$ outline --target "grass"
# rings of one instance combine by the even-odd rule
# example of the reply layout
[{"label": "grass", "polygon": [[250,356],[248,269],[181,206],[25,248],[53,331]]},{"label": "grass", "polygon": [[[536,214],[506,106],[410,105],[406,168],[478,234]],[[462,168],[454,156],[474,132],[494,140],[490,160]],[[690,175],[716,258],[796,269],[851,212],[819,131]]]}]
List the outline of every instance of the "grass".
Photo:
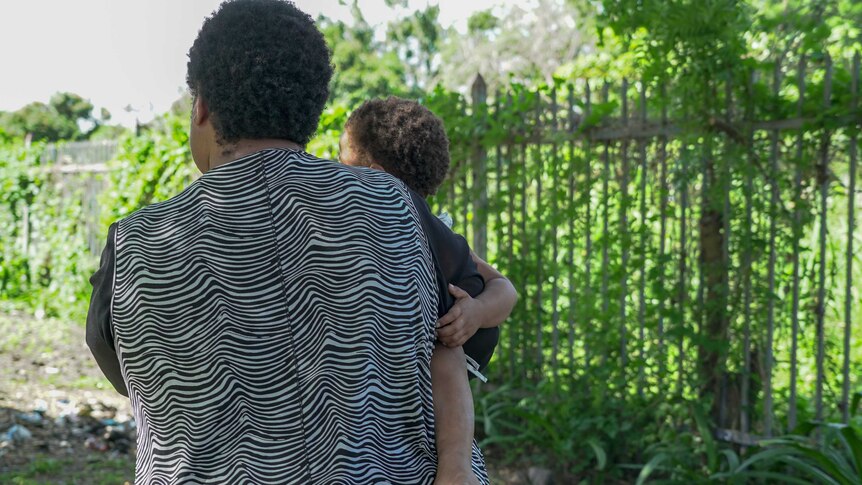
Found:
[{"label": "grass", "polygon": [[67,328],[69,323],[52,319],[41,320],[33,318],[26,318],[26,324],[22,325],[15,316],[0,315],[0,332],[5,336],[0,345],[0,352],[9,352],[23,349],[26,354],[33,355],[44,353],[53,354],[58,346],[72,344],[71,335]]},{"label": "grass", "polygon": [[[89,353],[84,346],[84,327],[73,322],[50,318],[39,319],[19,312],[4,314],[0,310],[0,335],[5,336],[0,341],[0,362],[3,362],[2,356],[6,354],[7,360],[11,355],[11,365],[29,370],[28,374],[14,374],[5,376],[12,385],[36,384],[49,388],[73,390],[111,389],[109,382],[95,370],[95,364],[90,361]],[[56,372],[50,373],[46,372],[51,365],[58,368]]]},{"label": "grass", "polygon": [[72,459],[56,459],[41,455],[34,458],[32,462],[23,470],[5,473],[0,473],[0,483],[5,483],[17,485],[41,485],[45,484],[84,485],[110,485],[130,483],[134,474],[134,461],[128,458],[97,457],[82,464]]}]

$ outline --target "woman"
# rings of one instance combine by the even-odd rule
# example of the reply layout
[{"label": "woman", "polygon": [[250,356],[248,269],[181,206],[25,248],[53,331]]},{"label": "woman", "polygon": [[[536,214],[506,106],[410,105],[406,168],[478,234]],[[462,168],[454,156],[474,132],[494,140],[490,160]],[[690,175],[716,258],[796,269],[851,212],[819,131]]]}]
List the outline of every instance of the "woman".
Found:
[{"label": "woman", "polygon": [[[136,483],[432,483],[475,483],[469,463],[472,415],[461,350],[435,346],[434,326],[438,300],[431,254],[418,220],[424,207],[415,205],[404,187],[388,174],[353,169],[307,155],[301,148],[313,134],[327,97],[331,70],[328,47],[311,19],[289,3],[273,0],[238,0],[225,3],[205,22],[189,54],[187,82],[195,98],[190,136],[192,155],[203,175],[175,198],[142,209],[111,226],[100,269],[91,280],[94,287],[87,324],[87,342],[113,386],[130,397],[138,429]],[[436,407],[431,394],[431,365],[442,360],[456,370],[451,381],[461,399]],[[438,440],[455,436],[452,457],[435,454],[435,423]],[[482,279],[474,270],[465,279]]]}]

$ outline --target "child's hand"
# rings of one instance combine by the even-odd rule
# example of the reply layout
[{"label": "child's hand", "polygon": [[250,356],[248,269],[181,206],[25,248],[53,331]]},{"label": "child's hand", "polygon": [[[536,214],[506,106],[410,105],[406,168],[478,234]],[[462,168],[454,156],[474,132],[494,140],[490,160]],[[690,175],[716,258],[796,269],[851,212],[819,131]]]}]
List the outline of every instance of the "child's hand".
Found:
[{"label": "child's hand", "polygon": [[481,302],[473,298],[461,288],[450,284],[449,291],[457,299],[449,311],[437,321],[437,336],[441,343],[449,347],[457,347],[463,345],[469,338],[473,336],[480,327],[485,312]]}]

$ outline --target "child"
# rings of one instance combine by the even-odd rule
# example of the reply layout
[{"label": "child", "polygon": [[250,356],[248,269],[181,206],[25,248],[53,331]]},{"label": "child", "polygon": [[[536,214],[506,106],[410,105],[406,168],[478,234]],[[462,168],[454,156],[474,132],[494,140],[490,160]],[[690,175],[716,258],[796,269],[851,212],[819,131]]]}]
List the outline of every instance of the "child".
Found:
[{"label": "child", "polygon": [[[386,171],[401,180],[410,189],[414,204],[427,204],[425,198],[433,194],[444,180],[449,166],[449,143],[441,120],[426,108],[413,101],[392,97],[367,101],[352,113],[347,122],[340,141],[340,161],[346,165],[366,167]],[[447,225],[438,219],[420,220],[434,258],[441,300],[438,308],[437,335],[440,342],[447,347],[462,346],[468,359],[476,362],[477,372],[487,366],[499,338],[499,326],[509,315],[517,299],[517,294],[512,284],[495,269],[473,253],[464,238],[451,232]],[[443,375],[436,375],[432,370],[432,388],[435,392],[435,407],[457,391],[444,386]],[[474,264],[485,281],[477,283],[461,276],[470,273]],[[442,462],[450,443],[441,441],[438,434],[438,453]]]},{"label": "child", "polygon": [[[370,167],[388,172],[403,181],[417,196],[413,200],[425,204],[424,198],[434,194],[445,178],[449,164],[449,142],[442,123],[431,111],[414,101],[394,97],[367,101],[352,113],[347,122],[340,141],[340,161],[348,165]],[[482,370],[488,364],[499,336],[499,325],[508,317],[518,297],[513,285],[494,268],[470,251],[463,237],[457,236],[457,247],[451,242],[442,238],[433,239],[441,221],[422,221],[441,270],[448,286],[447,291],[455,300],[448,299],[444,306],[449,311],[438,320],[438,339],[447,346],[464,346],[465,353],[479,363]],[[478,298],[456,285],[463,268],[457,266],[464,261],[456,255],[466,250],[485,281],[485,289]],[[435,226],[428,235],[428,225]]]}]

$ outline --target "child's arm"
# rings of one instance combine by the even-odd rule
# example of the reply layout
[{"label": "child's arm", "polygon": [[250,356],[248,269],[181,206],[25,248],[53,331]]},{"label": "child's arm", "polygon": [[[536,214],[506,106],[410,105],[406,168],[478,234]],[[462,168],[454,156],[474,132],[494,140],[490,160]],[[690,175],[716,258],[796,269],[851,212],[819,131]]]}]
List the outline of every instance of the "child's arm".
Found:
[{"label": "child's arm", "polygon": [[463,345],[480,328],[490,328],[498,326],[509,316],[517,300],[518,296],[513,284],[494,268],[471,251],[471,257],[476,264],[479,272],[485,280],[485,290],[474,299],[468,293],[454,285],[449,285],[449,291],[456,299],[455,303],[445,316],[440,318],[437,323],[437,331],[438,339],[446,345],[451,347]]},{"label": "child's arm", "polygon": [[479,484],[471,467],[472,441],[474,429],[474,419],[473,402],[464,365],[465,359],[462,347],[450,348],[437,344],[431,359],[431,374],[437,448],[438,452],[438,466],[435,485],[452,484]]}]

